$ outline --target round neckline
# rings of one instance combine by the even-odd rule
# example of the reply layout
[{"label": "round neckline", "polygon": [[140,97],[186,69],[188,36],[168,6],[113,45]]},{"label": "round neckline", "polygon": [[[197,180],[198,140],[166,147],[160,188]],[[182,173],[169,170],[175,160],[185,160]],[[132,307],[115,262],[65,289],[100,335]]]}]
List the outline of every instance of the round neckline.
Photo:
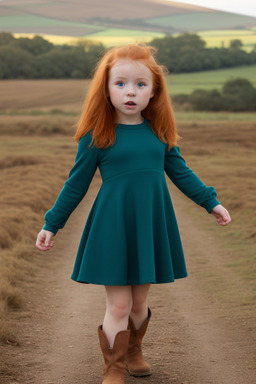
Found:
[{"label": "round neckline", "polygon": [[142,128],[146,126],[147,121],[144,117],[144,121],[142,123],[136,124],[120,124],[122,123],[117,124],[116,128],[127,129],[138,129]]}]

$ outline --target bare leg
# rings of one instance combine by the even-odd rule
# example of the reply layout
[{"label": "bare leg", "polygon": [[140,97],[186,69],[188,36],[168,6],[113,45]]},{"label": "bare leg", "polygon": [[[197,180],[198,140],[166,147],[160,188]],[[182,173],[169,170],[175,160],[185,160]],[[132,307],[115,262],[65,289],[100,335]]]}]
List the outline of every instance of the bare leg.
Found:
[{"label": "bare leg", "polygon": [[112,348],[114,344],[115,337],[117,333],[123,330],[127,330],[128,324],[128,320],[130,313],[132,305],[132,295],[131,286],[105,286],[106,292],[106,311],[103,323],[103,330],[109,342],[110,348]]},{"label": "bare leg", "polygon": [[139,329],[142,324],[148,316],[148,303],[147,298],[149,289],[151,285],[150,283],[147,284],[139,285],[131,287],[132,293],[132,306],[130,316],[133,322],[136,329]]}]

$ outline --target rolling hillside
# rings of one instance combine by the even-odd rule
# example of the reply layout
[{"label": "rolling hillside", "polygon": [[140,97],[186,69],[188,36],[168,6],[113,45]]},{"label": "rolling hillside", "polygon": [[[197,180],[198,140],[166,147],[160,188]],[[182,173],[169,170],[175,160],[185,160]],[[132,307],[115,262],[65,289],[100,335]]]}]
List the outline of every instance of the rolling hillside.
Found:
[{"label": "rolling hillside", "polygon": [[60,1],[40,0],[25,0],[21,2],[17,0],[1,0],[0,5],[0,31],[7,31],[13,33],[24,33],[67,36],[98,36],[107,32],[111,31],[112,35],[118,35],[121,29],[126,30],[143,31],[147,34],[154,33],[178,33],[187,31],[194,32],[209,30],[228,29],[250,29],[256,25],[256,18],[212,10],[205,8],[163,0],[132,0],[128,2],[124,0],[98,0],[93,2],[89,0],[64,0]]}]

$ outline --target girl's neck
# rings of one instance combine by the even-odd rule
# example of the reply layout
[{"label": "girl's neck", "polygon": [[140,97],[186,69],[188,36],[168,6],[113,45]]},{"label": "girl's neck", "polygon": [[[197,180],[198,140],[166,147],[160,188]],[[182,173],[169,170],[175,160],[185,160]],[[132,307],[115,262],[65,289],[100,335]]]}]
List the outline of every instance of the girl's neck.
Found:
[{"label": "girl's neck", "polygon": [[116,116],[116,122],[117,124],[130,125],[135,125],[142,124],[144,122],[144,118],[141,114],[141,116],[136,116],[124,117]]}]

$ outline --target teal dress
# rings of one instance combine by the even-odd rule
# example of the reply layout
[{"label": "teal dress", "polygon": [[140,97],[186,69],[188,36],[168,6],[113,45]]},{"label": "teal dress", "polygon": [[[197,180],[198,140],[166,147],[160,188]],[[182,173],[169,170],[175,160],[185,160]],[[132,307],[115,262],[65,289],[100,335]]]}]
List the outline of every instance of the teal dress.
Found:
[{"label": "teal dress", "polygon": [[113,146],[103,149],[98,149],[94,146],[89,147],[92,138],[90,132],[80,139],[74,165],[54,205],[45,215],[45,224],[43,228],[56,234],[59,228],[63,228],[70,215],[85,195],[98,166],[102,177],[102,184],[88,216],[78,250],[73,272],[71,278],[77,282],[104,285],[138,285],[148,283],[167,283],[187,276],[185,261],[177,223],[165,177],[165,172],[172,181],[183,193],[210,213],[213,207],[219,204],[214,187],[207,187],[186,164],[177,146],[168,150],[168,145],[162,142],[152,131],[147,120],[140,124],[134,125],[119,124],[116,128],[116,139]]}]

